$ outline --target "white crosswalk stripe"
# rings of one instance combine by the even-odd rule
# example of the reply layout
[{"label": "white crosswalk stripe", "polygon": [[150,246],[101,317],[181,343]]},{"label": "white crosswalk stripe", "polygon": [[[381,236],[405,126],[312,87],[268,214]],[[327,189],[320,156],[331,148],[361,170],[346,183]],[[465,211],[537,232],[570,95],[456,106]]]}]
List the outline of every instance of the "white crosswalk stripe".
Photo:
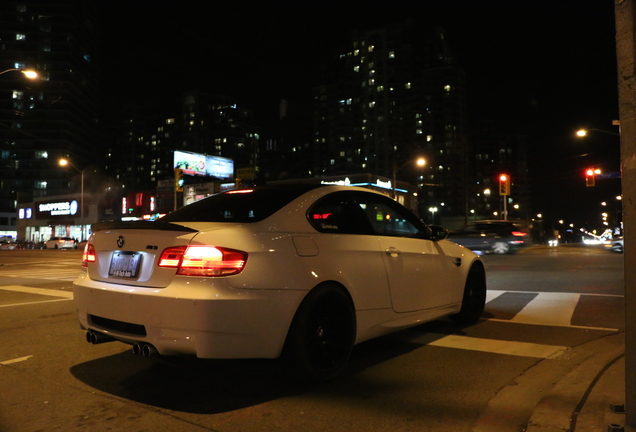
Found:
[{"label": "white crosswalk stripe", "polygon": [[25,278],[64,281],[74,281],[79,275],[81,271],[77,268],[58,267],[56,268],[46,267],[48,268],[31,269],[27,270],[15,269],[0,270],[0,277],[17,278]]},{"label": "white crosswalk stripe", "polygon": [[512,320],[512,322],[532,324],[551,325],[565,326],[569,325],[576,306],[580,298],[580,294],[560,293],[539,293],[536,298],[530,301]]},{"label": "white crosswalk stripe", "polygon": [[[504,294],[532,294],[536,296],[525,304],[521,310],[509,319],[490,319],[493,321],[503,321],[521,324],[530,324],[552,326],[581,327],[572,325],[571,320],[577,306],[583,294],[580,293],[540,292],[502,291],[490,290],[487,292],[486,305],[486,311],[488,308],[488,303],[498,298]],[[617,329],[611,328],[594,328],[600,330],[617,331]]]}]

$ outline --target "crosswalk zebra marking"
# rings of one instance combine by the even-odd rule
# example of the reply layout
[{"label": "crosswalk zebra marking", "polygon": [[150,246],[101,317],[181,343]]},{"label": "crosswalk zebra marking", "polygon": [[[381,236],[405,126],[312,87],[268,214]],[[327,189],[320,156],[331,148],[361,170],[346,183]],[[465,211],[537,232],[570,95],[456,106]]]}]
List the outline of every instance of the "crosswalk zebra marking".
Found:
[{"label": "crosswalk zebra marking", "polygon": [[568,350],[569,347],[502,340],[469,337],[458,335],[447,335],[428,344],[434,346],[500,354],[518,356],[548,359],[556,358],[564,352]]},{"label": "crosswalk zebra marking", "polygon": [[549,293],[540,293],[523,308],[511,321],[517,323],[536,324],[562,326],[569,326],[571,323],[571,318],[580,298],[580,294],[560,293]]},{"label": "crosswalk zebra marking", "polygon": [[40,270],[27,272],[19,271],[14,271],[10,272],[0,271],[0,277],[17,278],[45,279],[52,280],[73,281],[80,275],[81,271],[79,270],[55,270],[48,269],[44,270]]},{"label": "crosswalk zebra marking", "polygon": [[67,291],[51,289],[45,289],[41,288],[29,287],[18,285],[10,285],[8,286],[0,286],[0,290],[12,291],[17,292],[50,296],[56,297],[60,297],[68,299],[72,299],[74,294],[70,291]]},{"label": "crosswalk zebra marking", "polygon": [[[619,329],[613,328],[582,326],[572,325],[571,322],[575,309],[582,295],[591,295],[587,294],[578,293],[513,291],[495,290],[488,290],[486,298],[486,311],[489,303],[504,294],[535,294],[534,298],[524,305],[522,309],[509,319],[488,318],[488,321],[535,325],[566,327],[616,332]],[[599,294],[598,297],[619,297],[621,296]]]}]

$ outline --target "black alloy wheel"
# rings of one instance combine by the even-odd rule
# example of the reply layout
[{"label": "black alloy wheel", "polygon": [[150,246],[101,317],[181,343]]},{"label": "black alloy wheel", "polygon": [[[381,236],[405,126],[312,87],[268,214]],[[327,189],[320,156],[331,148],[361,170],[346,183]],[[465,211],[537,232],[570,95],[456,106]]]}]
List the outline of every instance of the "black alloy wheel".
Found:
[{"label": "black alloy wheel", "polygon": [[460,324],[472,324],[478,321],[484,310],[485,305],[487,288],[485,271],[482,265],[476,264],[470,268],[467,278],[464,290],[461,309],[457,314],[451,316],[452,320]]},{"label": "black alloy wheel", "polygon": [[324,285],[316,288],[308,294],[299,307],[292,323],[288,336],[286,346],[286,355],[299,377],[305,380],[316,382],[326,381],[335,377],[343,371],[349,359],[355,341],[356,329],[355,311],[350,298],[344,290],[334,285]]}]

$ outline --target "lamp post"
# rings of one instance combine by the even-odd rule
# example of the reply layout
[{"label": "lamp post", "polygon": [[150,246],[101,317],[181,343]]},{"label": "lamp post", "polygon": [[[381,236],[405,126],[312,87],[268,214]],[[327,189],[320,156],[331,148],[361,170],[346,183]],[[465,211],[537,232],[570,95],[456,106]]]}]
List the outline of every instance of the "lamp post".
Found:
[{"label": "lamp post", "polygon": [[395,200],[397,197],[396,187],[397,177],[397,172],[399,171],[408,165],[414,162],[419,166],[422,167],[426,164],[426,160],[423,158],[419,158],[413,162],[412,160],[407,162],[398,168],[394,160],[392,176],[392,198]]},{"label": "lamp post", "polygon": [[84,241],[84,225],[85,227],[84,218],[84,170],[81,170],[74,165],[67,159],[59,159],[59,166],[65,166],[69,165],[79,172],[81,175],[81,179],[80,202],[80,210],[81,232],[81,237],[80,241]]}]

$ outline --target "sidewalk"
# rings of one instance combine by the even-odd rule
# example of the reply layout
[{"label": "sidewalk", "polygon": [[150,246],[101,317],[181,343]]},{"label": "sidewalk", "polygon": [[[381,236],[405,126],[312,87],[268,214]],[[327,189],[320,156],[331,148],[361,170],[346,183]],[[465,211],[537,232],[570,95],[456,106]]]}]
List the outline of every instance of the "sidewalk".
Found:
[{"label": "sidewalk", "polygon": [[578,351],[589,353],[588,357],[555,384],[547,395],[542,398],[533,411],[526,432],[606,432],[623,432],[625,421],[624,407],[625,401],[625,372],[624,349],[624,333],[607,336],[588,343]]}]

